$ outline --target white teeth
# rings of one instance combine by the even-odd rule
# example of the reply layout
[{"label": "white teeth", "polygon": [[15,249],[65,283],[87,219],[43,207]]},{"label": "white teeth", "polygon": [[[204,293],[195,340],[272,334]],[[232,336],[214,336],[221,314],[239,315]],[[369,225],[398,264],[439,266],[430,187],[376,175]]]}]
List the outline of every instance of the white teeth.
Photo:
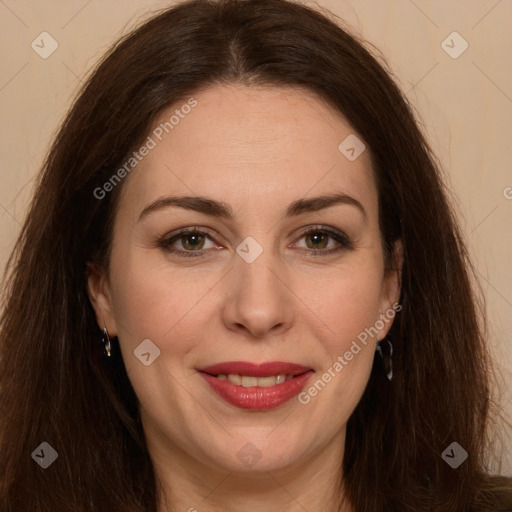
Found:
[{"label": "white teeth", "polygon": [[242,386],[247,388],[249,387],[253,387],[257,386],[258,382],[258,378],[253,376],[241,376],[241,382]]},{"label": "white teeth", "polygon": [[259,377],[257,379],[257,385],[260,387],[270,387],[276,384],[280,384],[284,381],[280,380],[281,375],[277,375],[279,376],[275,376]]},{"label": "white teeth", "polygon": [[229,374],[228,376],[227,374],[227,380],[231,383],[240,386],[242,385],[242,379],[240,375]]},{"label": "white teeth", "polygon": [[269,387],[273,386],[277,384],[281,384],[293,378],[295,376],[291,375],[279,374],[275,376],[258,377],[250,376],[244,376],[233,374],[226,375],[224,374],[220,374],[216,376],[219,380],[226,380],[235,385],[246,387]]}]

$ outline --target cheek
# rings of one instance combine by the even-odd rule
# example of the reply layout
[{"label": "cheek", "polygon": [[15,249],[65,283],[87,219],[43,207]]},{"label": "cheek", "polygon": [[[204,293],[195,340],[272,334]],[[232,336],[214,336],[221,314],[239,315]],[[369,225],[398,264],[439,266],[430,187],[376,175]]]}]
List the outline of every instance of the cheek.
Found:
[{"label": "cheek", "polygon": [[316,292],[315,307],[320,313],[321,318],[327,329],[329,342],[329,353],[333,354],[348,350],[347,345],[362,332],[373,326],[379,318],[379,310],[381,299],[381,289],[382,277],[378,264],[361,265],[348,267],[332,276],[328,281],[324,289],[320,289]]},{"label": "cheek", "polygon": [[200,319],[205,318],[204,309],[208,301],[204,300],[217,281],[212,273],[206,274],[195,270],[176,272],[171,272],[169,266],[161,262],[151,265],[151,260],[142,252],[140,256],[130,259],[119,259],[117,275],[112,278],[116,285],[113,294],[114,313],[118,324],[118,334],[124,345],[133,349],[143,340],[149,338],[157,345],[163,345],[166,339],[173,339],[173,352],[178,353],[188,349],[187,340],[194,339],[194,333],[204,328]]},{"label": "cheek", "polygon": [[360,258],[356,264],[337,269],[323,287],[318,288],[310,300],[311,308],[317,312],[321,321],[314,337],[322,341],[323,356],[320,370],[302,395],[302,404],[308,404],[316,410],[329,410],[335,425],[344,424],[358,403],[368,381],[375,355],[375,345],[377,338],[376,323],[379,319],[379,312],[382,276],[379,260],[369,254],[368,259]]},{"label": "cheek", "polygon": [[[193,352],[198,342],[204,335],[209,318],[207,297],[215,282],[211,275],[194,276],[187,272],[169,272],[169,266],[161,262],[153,264],[150,258],[141,251],[141,255],[119,259],[112,281],[116,283],[113,293],[113,306],[120,346],[127,373],[141,404],[157,415],[160,408],[166,403],[174,410],[185,416],[183,409],[191,405],[179,398],[182,394],[184,379],[188,376],[184,372],[188,354]],[[135,356],[141,343],[148,339],[159,349],[158,358],[147,367]]]}]

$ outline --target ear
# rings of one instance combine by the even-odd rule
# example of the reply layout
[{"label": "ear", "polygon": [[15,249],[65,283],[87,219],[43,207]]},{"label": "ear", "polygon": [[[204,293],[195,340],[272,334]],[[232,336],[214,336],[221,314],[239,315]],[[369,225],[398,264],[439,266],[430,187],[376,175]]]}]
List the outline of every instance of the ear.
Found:
[{"label": "ear", "polygon": [[391,258],[391,268],[385,270],[385,272],[382,284],[380,304],[380,315],[379,319],[384,323],[384,327],[379,330],[378,341],[384,339],[392,325],[396,312],[402,310],[399,304],[402,282],[403,252],[403,245],[400,239],[394,242]]},{"label": "ear", "polygon": [[98,268],[95,264],[87,263],[86,273],[87,281],[87,289],[88,295],[96,315],[96,320],[101,331],[106,327],[110,337],[116,337],[117,330],[114,316],[112,306],[110,286],[106,272]]}]

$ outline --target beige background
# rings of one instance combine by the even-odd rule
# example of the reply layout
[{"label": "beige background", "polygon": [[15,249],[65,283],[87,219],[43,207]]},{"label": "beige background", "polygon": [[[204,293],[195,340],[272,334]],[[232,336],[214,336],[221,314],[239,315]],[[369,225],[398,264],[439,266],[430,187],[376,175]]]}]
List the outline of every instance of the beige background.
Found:
[{"label": "beige background", "polygon": [[[512,125],[512,0],[319,0],[319,4],[337,14],[358,34],[376,46],[386,59],[410,101],[415,105],[433,147],[444,165],[450,187],[454,191],[467,238],[487,299],[493,346],[503,375],[503,408],[510,413],[512,405],[512,276],[509,265],[512,254],[512,142],[510,138]],[[99,0],[0,0],[0,104],[2,115],[0,122],[0,142],[2,149],[0,168],[0,270],[4,267],[25,213],[33,182],[51,138],[84,76],[117,37],[161,8],[171,5],[173,1]],[[48,32],[58,43],[58,49],[46,59],[41,58],[30,45],[43,32]],[[470,46],[457,58],[453,58],[443,49],[442,42],[456,30]],[[512,475],[512,433],[510,428],[503,428],[507,440],[503,473]],[[463,42],[451,36],[446,41],[453,52],[461,49]]]}]

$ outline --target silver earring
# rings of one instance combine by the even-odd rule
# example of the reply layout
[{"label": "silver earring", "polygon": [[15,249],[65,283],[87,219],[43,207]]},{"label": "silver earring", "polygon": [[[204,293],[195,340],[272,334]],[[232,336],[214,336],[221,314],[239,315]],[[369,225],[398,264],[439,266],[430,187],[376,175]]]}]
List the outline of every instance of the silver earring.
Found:
[{"label": "silver earring", "polygon": [[111,341],[106,327],[105,325],[103,333],[102,340],[101,340],[105,350],[107,357],[111,357]]},{"label": "silver earring", "polygon": [[[393,367],[392,362],[393,350],[393,346],[390,340],[386,337],[385,339],[377,343],[376,349],[379,353],[382,359],[387,379],[392,382],[393,374]],[[386,354],[384,352],[382,346],[385,341],[387,341],[388,347],[385,348]]]}]

